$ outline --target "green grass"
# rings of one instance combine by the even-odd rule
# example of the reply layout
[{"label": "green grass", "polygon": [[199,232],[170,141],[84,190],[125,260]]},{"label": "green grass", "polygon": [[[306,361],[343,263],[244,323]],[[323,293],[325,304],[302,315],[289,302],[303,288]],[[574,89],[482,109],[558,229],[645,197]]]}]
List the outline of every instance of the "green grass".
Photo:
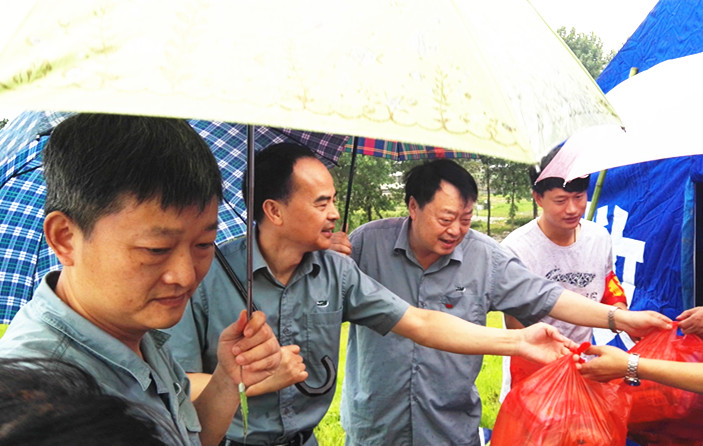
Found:
[{"label": "green grass", "polygon": [[[502,384],[502,356],[485,355],[483,361],[482,368],[477,378],[476,383],[482,402],[482,408],[481,427],[493,429],[500,406],[499,398]],[[503,316],[501,312],[490,312],[487,316],[487,326],[499,328],[503,327]]]},{"label": "green grass", "polygon": [[[482,427],[493,428],[496,417],[500,407],[499,398],[502,380],[502,356],[485,355],[481,371],[477,379],[476,384],[482,399],[483,411],[481,422]],[[339,406],[341,398],[342,382],[344,375],[347,337],[349,324],[345,323],[342,327],[340,347],[340,356],[337,385],[334,399],[326,415],[314,431],[320,446],[344,446],[345,433],[341,426]],[[487,319],[487,326],[502,328],[502,313],[496,312],[489,312]]]},{"label": "green grass", "polygon": [[349,323],[344,323],[342,326],[340,340],[340,348],[339,367],[337,374],[336,392],[332,403],[327,413],[315,430],[315,435],[320,446],[344,446],[345,433],[341,425],[339,406],[342,392],[342,385],[345,369],[345,362]]}]

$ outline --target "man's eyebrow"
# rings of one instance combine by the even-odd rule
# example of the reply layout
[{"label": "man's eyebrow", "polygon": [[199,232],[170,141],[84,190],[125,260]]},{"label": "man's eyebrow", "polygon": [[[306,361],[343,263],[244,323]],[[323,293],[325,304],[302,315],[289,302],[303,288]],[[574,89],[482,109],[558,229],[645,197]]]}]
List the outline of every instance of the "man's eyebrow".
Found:
[{"label": "man's eyebrow", "polygon": [[315,203],[327,202],[328,201],[332,200],[336,194],[336,192],[334,196],[323,195],[318,197],[315,201]]},{"label": "man's eyebrow", "polygon": [[[146,231],[147,235],[160,236],[173,236],[181,234],[184,232],[184,229],[164,227],[165,226],[155,226]],[[216,231],[218,228],[218,223],[216,220],[215,222],[206,227],[205,229],[207,232],[212,231]]]}]

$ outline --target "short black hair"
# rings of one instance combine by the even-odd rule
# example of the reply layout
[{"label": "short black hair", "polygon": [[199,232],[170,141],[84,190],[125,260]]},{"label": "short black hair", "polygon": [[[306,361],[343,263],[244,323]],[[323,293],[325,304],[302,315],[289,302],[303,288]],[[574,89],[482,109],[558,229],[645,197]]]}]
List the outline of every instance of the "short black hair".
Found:
[{"label": "short black hair", "polygon": [[[150,418],[153,414],[141,411],[134,405],[118,396],[105,394],[95,379],[76,365],[56,359],[44,358],[0,358],[0,444],[32,446],[86,445],[130,446],[135,444],[147,446],[166,446],[165,442],[160,439],[156,423]],[[176,441],[175,430],[172,440]]]},{"label": "short black hair", "polygon": [[445,181],[451,184],[457,188],[462,198],[466,202],[476,202],[478,195],[478,190],[476,182],[469,172],[457,163],[448,159],[438,159],[429,161],[415,167],[405,174],[405,202],[408,206],[411,196],[415,199],[420,207],[422,208],[433,199],[435,194],[441,187],[441,181]]},{"label": "short black hair", "polygon": [[[287,202],[292,192],[292,176],[295,163],[302,158],[316,158],[314,153],[308,147],[295,143],[285,142],[270,145],[256,154],[254,168],[254,209],[253,214],[249,209],[248,214],[252,215],[257,223],[263,219],[263,202],[269,199]],[[242,191],[245,201],[248,193],[248,170],[242,181]]]},{"label": "short black hair", "polygon": [[563,143],[553,148],[547,155],[542,158],[539,166],[532,166],[529,170],[529,175],[533,191],[541,196],[547,191],[557,188],[563,189],[567,192],[582,192],[588,189],[590,182],[590,175],[583,177],[574,179],[566,184],[564,178],[556,177],[551,177],[545,178],[537,182],[537,178],[561,149],[563,145]]},{"label": "short black hair", "polygon": [[42,154],[47,190],[44,212],[62,211],[89,237],[97,220],[104,216],[121,210],[126,197],[134,197],[139,203],[152,199],[158,199],[164,209],[175,207],[181,209],[196,205],[203,209],[215,199],[222,201],[222,179],[217,163],[208,145],[185,120],[153,117],[85,113],[67,118],[54,129]]}]

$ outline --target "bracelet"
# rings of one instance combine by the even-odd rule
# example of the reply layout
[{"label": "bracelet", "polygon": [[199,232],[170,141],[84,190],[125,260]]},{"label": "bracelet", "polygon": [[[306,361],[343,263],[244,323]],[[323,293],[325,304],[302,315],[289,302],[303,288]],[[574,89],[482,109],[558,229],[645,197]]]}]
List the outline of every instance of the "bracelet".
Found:
[{"label": "bracelet", "polygon": [[624,380],[628,385],[635,386],[640,386],[640,380],[638,374],[638,364],[640,355],[636,353],[631,353],[628,358],[627,371]]},{"label": "bracelet", "polygon": [[613,306],[610,310],[609,310],[608,315],[608,326],[611,331],[616,334],[621,333],[621,330],[616,329],[614,313],[621,308]]}]

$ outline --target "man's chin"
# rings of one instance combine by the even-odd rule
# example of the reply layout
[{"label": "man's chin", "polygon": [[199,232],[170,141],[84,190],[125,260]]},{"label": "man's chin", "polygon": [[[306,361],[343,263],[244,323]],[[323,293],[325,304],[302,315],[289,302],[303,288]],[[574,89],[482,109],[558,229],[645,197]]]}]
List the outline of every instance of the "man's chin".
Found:
[{"label": "man's chin", "polygon": [[318,241],[314,249],[312,249],[317,251],[321,250],[326,250],[330,248],[331,246],[331,240],[326,238],[322,238],[322,239]]}]

